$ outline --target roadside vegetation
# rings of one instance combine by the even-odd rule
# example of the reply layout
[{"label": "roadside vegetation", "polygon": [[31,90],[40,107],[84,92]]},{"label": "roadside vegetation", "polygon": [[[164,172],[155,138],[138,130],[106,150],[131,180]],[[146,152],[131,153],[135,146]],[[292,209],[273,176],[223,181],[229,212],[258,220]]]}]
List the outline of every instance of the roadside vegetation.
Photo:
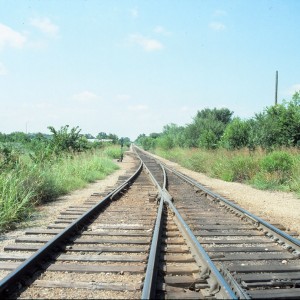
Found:
[{"label": "roadside vegetation", "polygon": [[293,95],[292,99],[273,106],[268,107],[262,112],[257,114],[252,118],[245,120],[233,116],[233,112],[226,108],[218,109],[206,109],[198,111],[191,124],[180,126],[173,124],[165,125],[162,133],[153,133],[148,136],[141,134],[135,142],[144,148],[194,171],[201,172],[213,177],[228,181],[234,181],[250,184],[257,188],[295,192],[300,198],[300,91]]},{"label": "roadside vegetation", "polygon": [[5,134],[0,133],[0,231],[14,227],[21,221],[30,217],[38,204],[55,200],[58,196],[63,195],[75,189],[82,188],[88,183],[104,178],[119,167],[112,161],[121,156],[121,150],[118,138],[112,139],[108,142],[102,142],[98,140],[90,143],[85,136],[81,134],[79,127],[71,128],[67,125],[57,130],[52,127],[48,127],[51,133],[47,135],[43,134],[27,134],[20,132]]}]

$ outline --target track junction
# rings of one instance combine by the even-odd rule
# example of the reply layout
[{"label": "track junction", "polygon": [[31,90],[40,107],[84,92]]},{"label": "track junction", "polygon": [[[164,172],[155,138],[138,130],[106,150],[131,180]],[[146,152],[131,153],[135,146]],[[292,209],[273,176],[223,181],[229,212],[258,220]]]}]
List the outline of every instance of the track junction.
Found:
[{"label": "track junction", "polygon": [[216,299],[297,299],[300,294],[300,241],[220,196],[213,193],[194,180],[164,165],[135,146],[134,151],[129,154],[136,158],[136,167],[120,178],[117,185],[109,189],[104,194],[95,193],[81,206],[73,206],[62,212],[57,220],[44,229],[27,231],[25,236],[17,239],[14,244],[6,247],[4,252],[0,254],[0,270],[8,273],[0,282],[0,295],[4,298],[105,298]]}]

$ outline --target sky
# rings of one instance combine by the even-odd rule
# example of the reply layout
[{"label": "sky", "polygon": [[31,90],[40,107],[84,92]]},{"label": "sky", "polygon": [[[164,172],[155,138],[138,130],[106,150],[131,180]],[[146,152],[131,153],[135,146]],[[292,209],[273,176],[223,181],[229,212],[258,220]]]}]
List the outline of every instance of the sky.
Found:
[{"label": "sky", "polygon": [[274,103],[275,91],[275,72],[279,71],[278,101],[290,100],[294,92],[300,89],[300,0],[232,0],[228,1],[188,0],[58,0],[0,0],[0,132],[7,133],[16,131],[49,133],[48,126],[60,127],[66,125],[73,127],[79,126],[81,132],[96,135],[100,132],[112,133],[135,140],[140,133],[162,132],[163,126],[172,123],[183,125],[191,123],[198,110],[206,108],[229,108],[237,116],[247,120]]}]

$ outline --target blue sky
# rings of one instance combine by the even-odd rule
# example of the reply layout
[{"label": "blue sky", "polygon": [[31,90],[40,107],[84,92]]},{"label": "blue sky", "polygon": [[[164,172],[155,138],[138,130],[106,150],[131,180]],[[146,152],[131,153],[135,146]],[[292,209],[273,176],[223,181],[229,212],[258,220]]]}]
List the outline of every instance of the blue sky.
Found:
[{"label": "blue sky", "polygon": [[279,71],[279,101],[290,98],[295,91],[300,89],[300,1],[284,0],[269,1],[265,0],[240,1],[168,0],[141,0],[137,1],[117,0],[51,0],[36,1],[20,0],[0,0],[0,132],[26,131],[48,133],[47,125],[57,128],[64,125],[79,126],[83,133],[97,134],[102,131],[134,139],[141,133],[161,132],[164,125],[171,123],[182,125],[190,123],[198,110],[208,107],[226,107],[242,118],[248,118],[274,103],[275,71]]}]

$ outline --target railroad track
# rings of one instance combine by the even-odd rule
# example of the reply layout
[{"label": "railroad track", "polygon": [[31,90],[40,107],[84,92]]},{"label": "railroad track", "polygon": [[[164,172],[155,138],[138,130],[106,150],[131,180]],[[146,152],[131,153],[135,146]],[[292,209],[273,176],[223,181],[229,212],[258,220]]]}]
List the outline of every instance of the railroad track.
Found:
[{"label": "railroad track", "polygon": [[191,298],[195,299],[272,298],[297,298],[300,294],[299,280],[300,276],[299,240],[289,236],[273,226],[266,223],[219,196],[213,194],[197,183],[177,172],[164,166],[140,150],[136,149],[144,164],[136,160],[136,168],[118,180],[118,184],[102,194],[95,193],[81,206],[70,207],[60,215],[56,222],[45,229],[27,231],[25,236],[18,238],[13,245],[6,246],[4,253],[0,253],[0,269],[5,276],[0,283],[0,296],[7,298],[140,298]]},{"label": "railroad track", "polygon": [[[280,224],[272,225],[246,211],[224,198],[211,192],[201,185],[190,178],[158,162],[153,157],[151,162],[148,166],[150,172],[156,174],[159,167],[154,170],[155,164],[165,169],[167,180],[165,187],[173,198],[166,201],[169,209],[174,213],[174,205],[177,209],[178,215],[186,221],[188,227],[193,233],[217,268],[239,298],[275,299],[273,298],[296,299],[300,298],[300,241],[280,230]],[[144,152],[137,150],[140,156],[145,157],[145,162],[150,159]]]}]

